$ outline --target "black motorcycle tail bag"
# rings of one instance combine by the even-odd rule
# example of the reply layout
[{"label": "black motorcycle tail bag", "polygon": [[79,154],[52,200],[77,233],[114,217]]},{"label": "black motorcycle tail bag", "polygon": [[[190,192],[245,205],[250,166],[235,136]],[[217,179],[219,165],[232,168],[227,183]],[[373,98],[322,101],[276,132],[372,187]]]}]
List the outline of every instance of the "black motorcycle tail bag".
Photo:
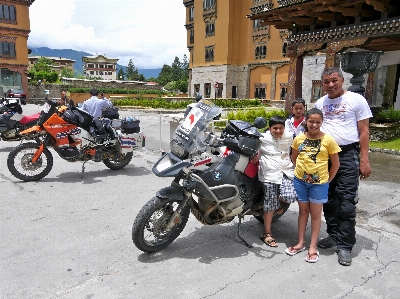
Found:
[{"label": "black motorcycle tail bag", "polygon": [[102,112],[102,116],[103,118],[114,119],[119,119],[119,112],[117,107],[105,107],[107,108],[103,108]]},{"label": "black motorcycle tail bag", "polygon": [[69,123],[75,124],[76,125],[85,129],[88,129],[92,123],[93,119],[94,118],[90,115],[86,113],[76,110],[67,110],[63,113],[62,118]]}]

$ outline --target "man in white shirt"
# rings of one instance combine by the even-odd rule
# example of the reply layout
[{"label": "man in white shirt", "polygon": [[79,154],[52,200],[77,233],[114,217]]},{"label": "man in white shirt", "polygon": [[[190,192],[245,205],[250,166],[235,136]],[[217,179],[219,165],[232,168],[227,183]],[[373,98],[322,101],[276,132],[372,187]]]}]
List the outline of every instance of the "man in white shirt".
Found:
[{"label": "man in white shirt", "polygon": [[106,107],[111,107],[112,103],[108,100],[104,98],[105,99],[100,99],[97,97],[99,93],[97,89],[93,88],[89,91],[91,98],[87,99],[83,104],[81,109],[87,112],[92,115],[94,119],[101,117],[102,113],[102,109]]},{"label": "man in white shirt", "polygon": [[338,261],[341,265],[350,266],[352,261],[351,252],[356,241],[355,232],[355,225],[357,197],[359,178],[364,179],[369,177],[371,173],[368,154],[369,148],[369,119],[372,114],[366,99],[361,95],[343,89],[344,80],[342,71],[338,68],[332,67],[324,70],[321,77],[324,90],[327,94],[316,102],[315,107],[323,112],[324,118],[321,130],[331,135],[342,149],[339,154],[340,168],[329,186],[328,202],[324,204],[324,214],[327,226],[328,237],[319,241],[318,246],[322,248],[337,246]]}]

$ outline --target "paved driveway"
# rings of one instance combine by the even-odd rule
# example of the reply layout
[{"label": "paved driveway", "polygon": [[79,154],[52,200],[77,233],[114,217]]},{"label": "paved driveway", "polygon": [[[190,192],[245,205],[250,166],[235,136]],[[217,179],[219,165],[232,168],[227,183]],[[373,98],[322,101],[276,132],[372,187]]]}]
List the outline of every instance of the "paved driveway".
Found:
[{"label": "paved driveway", "polygon": [[[86,167],[85,178],[81,178],[81,163],[69,163],[58,157],[53,150],[54,167],[48,176],[39,182],[24,183],[13,177],[6,167],[7,153],[19,143],[0,141],[0,184],[2,192],[0,207],[0,272],[1,278],[0,297],[8,299],[19,298],[266,298],[399,298],[400,227],[400,185],[399,180],[400,156],[371,153],[374,176],[360,184],[357,224],[357,243],[353,251],[353,263],[350,268],[338,265],[334,249],[320,250],[320,260],[315,265],[304,262],[305,253],[290,257],[283,250],[297,240],[297,205],[293,204],[288,211],[272,228],[279,245],[278,249],[267,247],[259,239],[263,229],[262,225],[252,217],[247,217],[242,227],[242,234],[255,248],[247,249],[236,236],[237,222],[216,226],[203,226],[191,216],[181,236],[164,251],[153,254],[141,253],[131,242],[131,226],[138,211],[160,188],[169,185],[170,179],[154,177],[150,169],[159,156],[159,115],[125,111],[131,115],[139,115],[147,140],[147,150],[138,154],[126,168],[120,171],[111,171],[101,163],[88,162]],[[161,129],[163,147],[167,148],[169,128],[164,124]],[[320,236],[326,237],[324,223]]]}]

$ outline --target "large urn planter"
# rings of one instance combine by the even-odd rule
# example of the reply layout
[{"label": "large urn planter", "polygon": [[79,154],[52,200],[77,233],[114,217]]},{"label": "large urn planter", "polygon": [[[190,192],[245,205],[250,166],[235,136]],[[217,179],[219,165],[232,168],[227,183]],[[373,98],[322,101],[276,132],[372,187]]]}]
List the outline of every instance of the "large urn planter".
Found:
[{"label": "large urn planter", "polygon": [[367,73],[374,72],[378,64],[380,58],[383,52],[377,51],[352,51],[340,53],[340,57],[341,67],[344,72],[352,74],[353,76],[350,80],[351,85],[347,90],[358,93],[364,96],[365,89],[362,85],[365,80],[363,75]]}]

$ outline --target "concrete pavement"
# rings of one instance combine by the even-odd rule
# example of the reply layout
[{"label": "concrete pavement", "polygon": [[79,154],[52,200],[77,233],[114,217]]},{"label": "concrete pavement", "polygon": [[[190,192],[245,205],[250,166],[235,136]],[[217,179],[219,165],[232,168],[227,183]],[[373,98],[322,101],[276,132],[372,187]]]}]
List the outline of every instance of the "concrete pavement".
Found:
[{"label": "concrete pavement", "polygon": [[[252,217],[246,217],[242,227],[242,236],[255,247],[250,249],[243,245],[237,237],[237,222],[216,226],[203,226],[191,215],[186,227],[179,238],[163,251],[147,255],[136,249],[131,240],[131,226],[138,211],[162,187],[169,185],[171,179],[155,177],[150,169],[159,156],[160,141],[159,115],[142,113],[140,117],[142,127],[147,137],[147,150],[138,154],[126,168],[120,171],[111,171],[101,163],[87,162],[84,180],[80,177],[81,163],[68,163],[57,156],[53,150],[54,167],[48,176],[39,182],[24,183],[13,177],[6,167],[7,153],[19,143],[0,141],[0,184],[2,192],[0,207],[0,273],[2,280],[0,287],[0,297],[8,299],[20,298],[265,298],[399,298],[400,254],[400,184],[399,180],[400,156],[371,153],[373,177],[360,183],[357,223],[357,243],[353,251],[353,264],[349,267],[338,265],[335,249],[320,250],[320,260],[315,265],[304,262],[305,252],[292,257],[285,254],[284,249],[296,241],[298,204],[293,204],[282,218],[273,225],[273,233],[279,245],[278,249],[267,247],[259,239],[263,229],[262,225]],[[169,131],[166,124],[161,127],[162,146],[167,148]],[[319,237],[325,237],[325,223]],[[127,115],[138,115],[138,112],[126,111]],[[307,239],[309,243],[310,227],[307,227]]]}]

